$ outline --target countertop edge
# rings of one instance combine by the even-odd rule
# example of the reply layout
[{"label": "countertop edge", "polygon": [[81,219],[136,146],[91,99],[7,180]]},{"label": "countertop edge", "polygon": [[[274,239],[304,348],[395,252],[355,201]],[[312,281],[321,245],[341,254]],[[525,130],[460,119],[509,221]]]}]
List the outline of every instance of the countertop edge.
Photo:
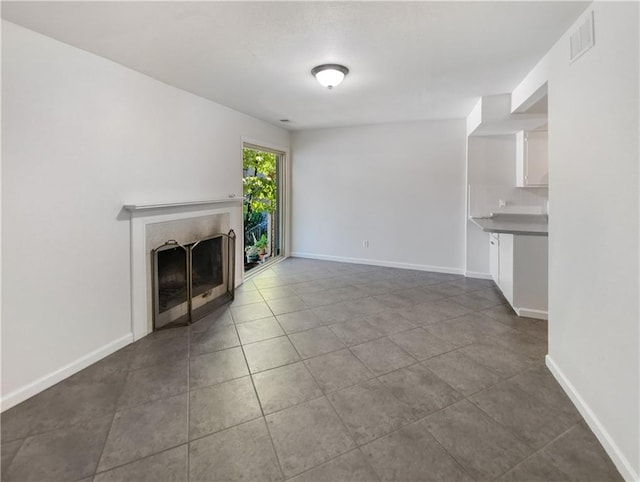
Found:
[{"label": "countertop edge", "polygon": [[[517,227],[509,226],[510,223],[501,222],[499,221],[491,220],[491,226],[485,225],[482,222],[483,218],[475,218],[471,217],[468,219],[485,232],[491,233],[536,236],[541,236],[548,237],[548,226],[545,230],[539,229],[528,229],[525,227],[519,226]],[[535,226],[540,226],[540,224],[536,222]],[[517,224],[523,224],[522,222]]]}]

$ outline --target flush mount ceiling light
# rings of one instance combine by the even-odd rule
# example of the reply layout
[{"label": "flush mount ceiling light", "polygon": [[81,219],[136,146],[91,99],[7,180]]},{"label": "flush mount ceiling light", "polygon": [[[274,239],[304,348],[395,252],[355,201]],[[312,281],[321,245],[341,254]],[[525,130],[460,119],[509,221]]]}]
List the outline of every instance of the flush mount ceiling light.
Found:
[{"label": "flush mount ceiling light", "polygon": [[311,71],[312,75],[314,75],[317,80],[321,85],[330,89],[340,84],[349,72],[348,68],[342,65],[336,64],[325,64],[314,67]]}]

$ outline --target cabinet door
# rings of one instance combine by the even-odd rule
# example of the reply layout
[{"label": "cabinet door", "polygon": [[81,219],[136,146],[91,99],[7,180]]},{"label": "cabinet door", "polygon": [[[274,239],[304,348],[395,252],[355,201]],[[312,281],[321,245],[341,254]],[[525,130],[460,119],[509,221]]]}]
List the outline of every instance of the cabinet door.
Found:
[{"label": "cabinet door", "polygon": [[513,283],[514,279],[513,270],[514,240],[514,235],[510,234],[500,234],[499,243],[499,284],[500,288],[508,302],[513,305]]},{"label": "cabinet door", "polygon": [[489,239],[490,241],[490,273],[494,281],[498,286],[500,285],[499,268],[499,234],[490,233]]},{"label": "cabinet door", "polygon": [[525,154],[525,131],[520,131],[515,133],[516,143],[516,186],[519,187],[525,187],[525,179],[526,175],[525,162],[526,157]]},{"label": "cabinet door", "polygon": [[526,133],[525,140],[525,154],[526,158],[525,167],[525,177],[524,181],[527,186],[544,186],[548,185],[548,131],[532,131]]}]

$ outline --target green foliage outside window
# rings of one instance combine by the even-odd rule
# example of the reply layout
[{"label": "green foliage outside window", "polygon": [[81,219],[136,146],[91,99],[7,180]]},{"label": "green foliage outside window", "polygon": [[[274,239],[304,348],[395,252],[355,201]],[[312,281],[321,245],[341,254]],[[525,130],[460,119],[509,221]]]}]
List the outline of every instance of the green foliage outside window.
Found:
[{"label": "green foliage outside window", "polygon": [[265,212],[272,214],[276,211],[277,203],[276,160],[275,154],[245,148],[243,151],[243,167],[244,175],[243,179],[244,211],[245,221],[250,221],[254,214]]}]

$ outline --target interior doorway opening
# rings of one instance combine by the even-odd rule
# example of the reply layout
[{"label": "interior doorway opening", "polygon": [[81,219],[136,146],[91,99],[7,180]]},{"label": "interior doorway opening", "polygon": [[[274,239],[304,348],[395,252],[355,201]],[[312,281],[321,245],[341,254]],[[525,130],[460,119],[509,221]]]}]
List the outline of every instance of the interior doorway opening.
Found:
[{"label": "interior doorway opening", "polygon": [[243,147],[243,210],[244,232],[244,273],[248,272],[277,260],[283,255],[282,242],[283,237],[282,228],[282,209],[283,203],[282,188],[282,174],[285,157],[285,153],[245,143]]}]

